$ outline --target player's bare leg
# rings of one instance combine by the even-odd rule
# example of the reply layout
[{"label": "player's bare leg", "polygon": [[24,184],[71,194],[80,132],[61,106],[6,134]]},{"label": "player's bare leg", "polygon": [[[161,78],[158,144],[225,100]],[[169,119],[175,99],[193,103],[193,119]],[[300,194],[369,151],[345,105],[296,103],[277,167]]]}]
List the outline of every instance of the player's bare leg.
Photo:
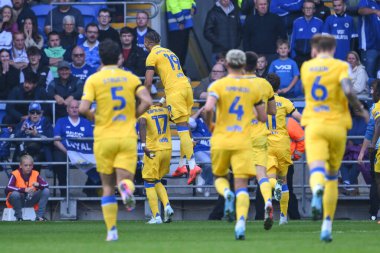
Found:
[{"label": "player's bare leg", "polygon": [[272,189],[268,179],[268,177],[266,173],[266,169],[264,166],[256,165],[256,174],[257,180],[259,184],[260,190],[263,196],[265,208],[264,227],[265,230],[270,230],[273,224],[273,216],[272,195]]}]

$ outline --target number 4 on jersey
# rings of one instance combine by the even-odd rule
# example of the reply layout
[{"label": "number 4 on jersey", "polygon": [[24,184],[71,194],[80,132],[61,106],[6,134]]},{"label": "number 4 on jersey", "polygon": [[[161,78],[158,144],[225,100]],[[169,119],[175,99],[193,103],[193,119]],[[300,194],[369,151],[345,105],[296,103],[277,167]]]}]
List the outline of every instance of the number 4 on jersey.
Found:
[{"label": "number 4 on jersey", "polygon": [[237,119],[239,122],[242,118],[242,117],[244,114],[243,106],[242,105],[238,105],[240,98],[240,96],[237,96],[233,101],[229,109],[229,113],[231,114],[235,114],[237,115]]}]

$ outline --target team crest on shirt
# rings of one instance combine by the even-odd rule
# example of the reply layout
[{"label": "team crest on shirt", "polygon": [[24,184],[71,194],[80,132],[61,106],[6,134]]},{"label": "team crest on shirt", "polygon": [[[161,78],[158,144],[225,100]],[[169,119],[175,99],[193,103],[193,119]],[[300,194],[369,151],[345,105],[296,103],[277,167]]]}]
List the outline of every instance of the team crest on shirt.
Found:
[{"label": "team crest on shirt", "polygon": [[349,28],[349,23],[345,23],[344,26],[347,28]]},{"label": "team crest on shirt", "polygon": [[85,127],[80,127],[81,132],[82,131],[85,131]]},{"label": "team crest on shirt", "polygon": [[333,27],[337,27],[337,23],[335,23],[334,22]]},{"label": "team crest on shirt", "polygon": [[317,31],[316,27],[312,27],[311,30],[312,33],[316,33]]}]

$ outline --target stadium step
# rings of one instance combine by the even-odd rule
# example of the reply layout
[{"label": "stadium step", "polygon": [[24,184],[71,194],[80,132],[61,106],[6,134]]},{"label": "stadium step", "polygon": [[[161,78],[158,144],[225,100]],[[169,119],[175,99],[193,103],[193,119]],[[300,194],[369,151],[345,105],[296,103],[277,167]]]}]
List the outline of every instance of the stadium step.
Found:
[{"label": "stadium step", "polygon": [[[36,216],[34,208],[22,208],[22,219],[25,220],[29,220],[34,221],[36,218]],[[13,208],[5,208],[3,212],[2,221],[16,221],[16,217],[14,215],[15,213]]]}]

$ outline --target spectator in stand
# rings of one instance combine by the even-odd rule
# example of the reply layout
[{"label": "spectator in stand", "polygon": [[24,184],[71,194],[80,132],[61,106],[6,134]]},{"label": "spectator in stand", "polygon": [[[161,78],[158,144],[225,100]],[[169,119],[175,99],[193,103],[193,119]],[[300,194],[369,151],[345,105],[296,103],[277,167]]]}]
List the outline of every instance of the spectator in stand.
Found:
[{"label": "spectator in stand", "polygon": [[376,78],[376,72],[380,67],[379,63],[380,61],[380,0],[361,0],[358,6],[359,8],[358,12],[363,17],[359,20],[360,28],[360,32],[359,48],[361,49],[361,53],[362,61],[365,67],[370,78]]},{"label": "spectator in stand", "polygon": [[73,77],[74,76],[78,78],[84,83],[89,76],[96,72],[96,69],[92,67],[85,62],[85,53],[82,47],[78,46],[77,46],[73,49],[72,54],[72,62],[70,66]]},{"label": "spectator in stand", "polygon": [[53,31],[48,34],[48,47],[43,50],[42,53],[43,64],[45,64],[49,66],[54,78],[58,77],[57,68],[58,63],[63,60],[70,60],[69,52],[70,51],[65,49],[61,46],[60,37],[58,33]]},{"label": "spectator in stand", "polygon": [[[46,100],[47,98],[46,91],[41,87],[37,86],[38,81],[38,77],[35,73],[31,73],[27,75],[26,74],[24,82],[21,86],[14,87],[10,92],[8,96],[8,100]],[[28,104],[23,103],[17,104],[10,103],[6,105],[6,113],[5,120],[7,124],[17,124],[22,121],[28,118]],[[46,105],[44,107],[46,108],[50,105]]]},{"label": "spectator in stand", "polygon": [[324,1],[322,0],[313,0],[313,1],[315,5],[315,16],[323,21],[324,21],[331,15],[331,11],[330,8],[324,5]]},{"label": "spectator in stand", "polygon": [[[190,32],[193,26],[193,21],[192,17],[195,12],[196,6],[195,0],[166,0],[166,4],[168,28],[168,45],[169,49],[173,51],[178,57],[182,66],[185,65],[188,47],[189,42],[189,38]],[[223,0],[219,2],[229,2],[229,0]]]},{"label": "spectator in stand", "polygon": [[147,55],[142,48],[138,47],[137,45],[133,44],[134,39],[133,35],[133,31],[131,28],[127,27],[123,27],[120,31],[120,38],[122,45],[122,52],[124,60],[123,66],[138,76],[144,76],[146,71],[145,66]]},{"label": "spectator in stand", "polygon": [[215,4],[212,9],[208,11],[203,32],[204,37],[212,44],[212,58],[211,63],[214,65],[216,62],[216,57],[218,53],[225,52],[231,49],[238,48],[240,44],[241,40],[241,26],[240,19],[237,8],[233,4],[230,0],[218,0]]},{"label": "spectator in stand", "polygon": [[62,61],[58,63],[58,73],[59,77],[54,79],[48,86],[47,93],[48,99],[54,99],[56,102],[56,112],[55,116],[56,119],[67,115],[66,107],[70,102],[71,100],[75,99],[79,100],[81,98],[83,90],[83,83],[80,79],[76,77],[71,74],[70,64],[66,61]]},{"label": "spectator in stand", "polygon": [[63,31],[59,34],[61,42],[62,47],[69,52],[66,54],[71,54],[72,49],[78,44],[78,40],[83,39],[83,35],[79,34],[76,30],[75,25],[75,20],[74,16],[68,15],[64,17],[63,22]]},{"label": "spectator in stand", "polygon": [[[53,138],[53,130],[52,126],[50,122],[47,118],[43,116],[42,108],[40,104],[35,102],[29,103],[28,117],[24,120],[17,124],[14,133],[16,138]],[[53,161],[52,156],[52,142],[50,141],[43,142],[39,141],[24,141],[17,145],[15,151],[13,158],[13,162],[19,160],[19,157],[26,153],[32,156],[35,161],[45,161],[49,162]],[[40,170],[40,166],[38,166],[37,170]]]},{"label": "spectator in stand", "polygon": [[328,17],[325,22],[323,28],[323,34],[329,34],[333,35],[336,39],[337,47],[334,56],[336,59],[346,60],[347,54],[349,51],[354,49],[358,35],[355,26],[353,18],[345,13],[345,5],[344,0],[334,0],[333,2],[334,10],[335,14]]},{"label": "spectator in stand", "polygon": [[350,51],[347,55],[347,62],[350,64],[351,68],[351,78],[353,86],[353,90],[358,94],[356,95],[365,95],[366,97],[369,95],[367,83],[369,78],[366,71],[364,66],[361,64],[359,56],[355,51]]},{"label": "spectator in stand", "polygon": [[[57,120],[54,130],[54,137],[60,139],[54,142],[55,147],[54,152],[54,161],[66,161],[68,156],[71,162],[85,173],[88,177],[86,185],[100,185],[100,177],[96,170],[95,160],[93,152],[93,141],[89,140],[80,140],[79,138],[93,137],[93,123],[85,118],[79,116],[79,100],[71,100],[67,106],[67,112],[68,116],[62,117]],[[60,187],[66,185],[67,180],[66,175],[66,165],[54,166],[54,171],[57,176]],[[85,189],[84,192],[92,196],[97,196],[94,190]],[[61,190],[61,196],[66,196],[66,190]]]},{"label": "spectator in stand", "polygon": [[13,208],[15,212],[15,216],[17,221],[23,221],[22,214],[22,207],[34,207],[36,214],[36,221],[48,221],[45,217],[45,211],[48,200],[50,193],[48,187],[48,183],[40,176],[38,171],[34,170],[34,162],[33,158],[29,155],[23,155],[20,159],[20,165],[18,169],[13,172],[5,191],[7,196],[6,204],[8,208]]},{"label": "spectator in stand", "polygon": [[9,50],[12,48],[12,33],[10,32],[8,32],[2,28],[2,25],[0,21],[0,49],[4,49]]},{"label": "spectator in stand", "polygon": [[33,18],[25,18],[21,27],[20,32],[24,33],[25,39],[25,45],[27,49],[32,46],[36,46],[41,50],[44,44],[44,40],[42,36],[38,33],[38,28]]},{"label": "spectator in stand", "polygon": [[[196,140],[196,143],[194,147],[194,155],[196,159],[199,163],[205,163],[202,166],[202,171],[201,175],[197,179],[197,185],[213,185],[213,177],[211,165],[210,142],[208,138],[208,140]],[[198,111],[189,118],[189,125],[193,137],[211,137],[211,133],[206,123],[206,113],[203,106]],[[210,188],[197,188],[197,191],[201,193],[204,192],[204,196],[207,197],[210,195]]]},{"label": "spectator in stand", "polygon": [[13,10],[10,6],[3,6],[3,8],[1,10],[0,15],[2,18],[2,20],[0,20],[0,27],[4,30],[13,34],[13,33],[18,32],[18,26],[16,22],[15,21]]},{"label": "spectator in stand", "polygon": [[[63,20],[65,16],[70,15],[74,17],[75,19],[76,29],[79,33],[83,34],[84,32],[84,24],[82,15],[80,11],[74,7],[70,5],[59,5],[50,11],[46,17],[44,30],[46,34],[48,34],[53,31],[55,31],[59,33],[63,31]],[[62,3],[66,2],[70,2],[70,0],[58,0],[56,1]]]},{"label": "spectator in stand", "polygon": [[279,89],[277,93],[285,97],[290,98],[294,98],[301,95],[301,89],[299,79],[300,74],[299,69],[295,61],[288,57],[290,50],[288,41],[283,40],[279,39],[277,43],[277,51],[279,58],[273,61],[270,66],[268,72],[270,73],[274,73],[278,75],[280,79],[280,85]]},{"label": "spectator in stand", "polygon": [[256,75],[257,77],[266,78],[268,74],[268,63],[266,58],[265,55],[258,55],[257,65],[256,70]]},{"label": "spectator in stand", "polygon": [[276,41],[281,38],[286,40],[286,30],[284,25],[281,21],[280,17],[275,14],[268,12],[268,0],[256,0],[256,13],[252,15],[247,16],[243,30],[244,31],[243,46],[244,51],[253,51],[259,54],[265,55],[269,64],[275,59],[277,58],[276,49]]},{"label": "spectator in stand", "polygon": [[20,83],[24,83],[24,76],[32,74],[34,74],[38,76],[37,86],[41,87],[42,89],[46,91],[47,89],[48,84],[54,79],[53,75],[48,66],[41,63],[41,52],[37,47],[33,46],[31,46],[31,47],[27,49],[27,53],[29,61],[29,62],[28,66],[24,69],[22,71],[20,77]]},{"label": "spectator in stand", "polygon": [[200,84],[195,88],[194,87],[193,93],[194,99],[207,99],[207,90],[210,84],[216,80],[226,76],[227,75],[227,71],[226,67],[222,64],[220,63],[216,63],[213,67],[209,76],[201,80]]},{"label": "spectator in stand", "polygon": [[153,30],[148,25],[149,18],[149,14],[145,11],[138,11],[136,15],[136,26],[133,30],[134,39],[133,44],[134,44],[143,49],[148,55],[148,52],[146,48],[145,49],[144,40],[145,36],[149,31]]},{"label": "spectator in stand", "polygon": [[1,61],[0,68],[0,100],[5,100],[7,97],[11,89],[12,90],[14,86],[15,87],[19,86],[20,82],[20,70],[17,69],[13,67],[10,63],[10,53],[5,49],[1,49],[0,52],[0,63]]},{"label": "spectator in stand", "polygon": [[25,37],[23,33],[21,32],[17,32],[13,34],[13,46],[11,52],[11,59],[10,64],[17,69],[23,70],[22,69],[26,68],[29,62],[28,57],[26,52],[25,41]]},{"label": "spectator in stand", "polygon": [[99,30],[98,26],[94,23],[91,23],[86,26],[86,29],[85,34],[87,39],[81,44],[78,45],[80,46],[84,49],[86,57],[85,59],[88,64],[92,67],[96,68],[96,69],[100,66],[101,62],[100,63],[99,48],[99,43],[98,38],[99,34]]},{"label": "spectator in stand", "polygon": [[12,1],[10,0],[0,0],[0,9],[4,6],[12,6]]},{"label": "spectator in stand", "polygon": [[30,8],[28,4],[29,3],[25,3],[25,0],[12,0],[13,6],[17,19],[17,23],[19,28],[20,28],[23,26],[26,19],[32,19],[32,21],[33,23],[37,23],[37,20],[35,14]]},{"label": "spectator in stand", "polygon": [[99,35],[98,39],[101,43],[104,39],[108,38],[116,42],[121,46],[119,34],[114,28],[112,28],[110,24],[111,20],[111,14],[109,9],[104,8],[99,10],[97,19],[98,21]]},{"label": "spectator in stand", "polygon": [[303,6],[303,10],[304,16],[299,18],[294,21],[293,29],[291,39],[291,57],[297,62],[299,69],[303,62],[309,60],[311,57],[311,50],[310,41],[313,36],[314,35],[322,32],[323,24],[322,20],[314,16],[315,10],[315,3],[311,0],[305,0]]},{"label": "spectator in stand", "polygon": [[301,9],[302,11],[303,0],[271,0],[270,3],[270,12],[278,15],[280,18],[286,29],[288,35],[290,35],[292,31],[292,29],[293,23],[295,19],[302,15]]}]

